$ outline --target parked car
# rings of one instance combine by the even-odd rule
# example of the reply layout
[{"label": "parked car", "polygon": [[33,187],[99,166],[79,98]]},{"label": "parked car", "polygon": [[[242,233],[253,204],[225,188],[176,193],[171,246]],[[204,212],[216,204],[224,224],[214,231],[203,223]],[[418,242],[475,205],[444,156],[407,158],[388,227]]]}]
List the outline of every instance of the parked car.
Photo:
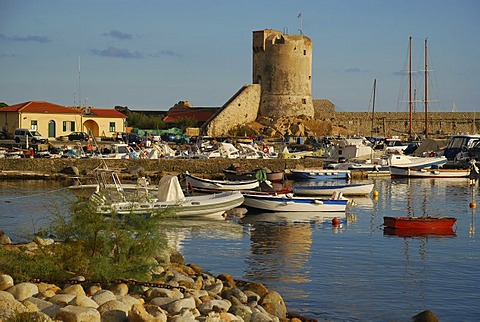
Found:
[{"label": "parked car", "polygon": [[47,142],[47,138],[43,137],[38,131],[30,129],[21,128],[17,128],[14,133],[14,139],[16,143],[25,143],[28,137],[28,142],[32,144],[42,143],[46,143]]},{"label": "parked car", "polygon": [[87,141],[91,138],[90,137],[87,133],[83,132],[72,132],[67,136],[69,141],[74,141],[78,140],[83,141]]},{"label": "parked car", "polygon": [[118,141],[121,141],[130,145],[141,144],[145,139],[145,138],[136,133],[132,132],[128,133],[123,132],[125,133],[120,133],[120,135],[118,137]]}]

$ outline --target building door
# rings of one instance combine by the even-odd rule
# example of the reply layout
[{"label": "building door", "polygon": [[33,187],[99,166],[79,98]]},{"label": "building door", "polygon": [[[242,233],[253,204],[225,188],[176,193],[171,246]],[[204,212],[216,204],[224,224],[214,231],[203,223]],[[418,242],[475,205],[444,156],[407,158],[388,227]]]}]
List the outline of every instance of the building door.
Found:
[{"label": "building door", "polygon": [[51,138],[55,138],[56,134],[55,127],[55,122],[54,120],[50,120],[48,124],[48,137]]}]

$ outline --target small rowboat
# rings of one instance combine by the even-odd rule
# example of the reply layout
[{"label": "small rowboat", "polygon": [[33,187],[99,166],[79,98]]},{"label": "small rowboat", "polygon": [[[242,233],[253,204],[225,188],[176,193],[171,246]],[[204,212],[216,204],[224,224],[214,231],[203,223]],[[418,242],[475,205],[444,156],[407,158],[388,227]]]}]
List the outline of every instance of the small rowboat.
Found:
[{"label": "small rowboat", "polygon": [[421,217],[417,217],[399,216],[397,217],[384,217],[384,223],[383,225],[389,228],[402,229],[428,229],[432,230],[434,229],[445,230],[452,229],[453,225],[456,223],[457,219],[453,217],[433,217],[429,216]]},{"label": "small rowboat", "polygon": [[260,183],[257,179],[249,180],[237,180],[233,181],[227,180],[216,180],[200,178],[192,175],[186,172],[185,178],[188,188],[193,190],[198,189],[204,190],[219,191],[236,191],[249,190],[253,189],[258,188]]},{"label": "small rowboat", "polygon": [[254,171],[240,171],[228,169],[224,169],[226,170],[223,170],[224,175],[227,180],[247,180],[258,179],[257,175],[258,171],[265,171],[266,177],[267,180],[273,182],[280,182],[284,180],[284,172],[282,171],[275,171],[277,172],[270,171],[266,171],[262,169],[261,169]]}]

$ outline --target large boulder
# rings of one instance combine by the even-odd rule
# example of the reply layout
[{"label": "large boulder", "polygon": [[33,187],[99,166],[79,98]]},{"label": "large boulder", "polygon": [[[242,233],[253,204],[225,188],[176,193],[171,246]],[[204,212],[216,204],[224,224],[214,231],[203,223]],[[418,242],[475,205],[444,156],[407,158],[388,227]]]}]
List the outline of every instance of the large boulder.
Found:
[{"label": "large boulder", "polygon": [[5,274],[1,274],[0,277],[0,291],[3,291],[13,286],[14,284],[13,278],[9,275]]},{"label": "large boulder", "polygon": [[4,321],[12,317],[16,314],[28,311],[27,307],[23,305],[23,304],[16,300],[8,299],[4,299],[0,298],[0,321]]},{"label": "large boulder", "polygon": [[282,319],[286,318],[287,310],[285,303],[282,297],[278,292],[272,291],[264,295],[261,299],[259,303],[267,312],[273,315],[279,317],[277,318]]},{"label": "large boulder", "polygon": [[14,296],[16,300],[21,301],[22,301],[34,295],[38,294],[38,288],[35,284],[31,283],[23,282],[25,283],[20,283],[13,286],[7,289],[6,291],[10,293]]},{"label": "large boulder", "polygon": [[55,316],[55,320],[59,320],[65,322],[100,322],[101,318],[100,314],[96,309],[92,308],[79,307],[77,306],[69,305],[60,309]]}]

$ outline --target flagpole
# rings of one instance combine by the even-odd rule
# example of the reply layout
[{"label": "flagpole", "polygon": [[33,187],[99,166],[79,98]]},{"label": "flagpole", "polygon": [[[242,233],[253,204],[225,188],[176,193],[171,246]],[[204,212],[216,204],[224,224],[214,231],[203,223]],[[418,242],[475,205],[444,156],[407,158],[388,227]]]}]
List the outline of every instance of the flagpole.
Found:
[{"label": "flagpole", "polygon": [[300,12],[297,17],[298,18],[300,18],[300,30],[299,28],[300,34],[303,34],[303,12]]}]

